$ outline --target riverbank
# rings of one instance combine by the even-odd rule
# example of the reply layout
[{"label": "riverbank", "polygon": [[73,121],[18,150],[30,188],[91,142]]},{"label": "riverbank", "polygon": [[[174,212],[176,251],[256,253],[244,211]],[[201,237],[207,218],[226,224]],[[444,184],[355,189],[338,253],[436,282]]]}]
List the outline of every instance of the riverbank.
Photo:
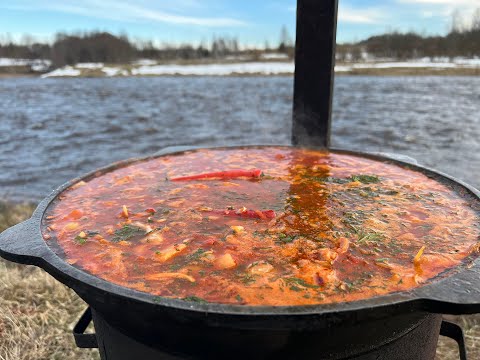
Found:
[{"label": "riverbank", "polygon": [[[133,64],[125,65],[106,65],[102,63],[87,63],[64,67],[42,75],[41,78],[52,77],[106,77],[129,76],[292,76],[295,69],[294,61],[247,61],[243,62],[227,61],[215,63],[209,62],[199,63],[192,62],[170,63],[160,63],[150,60],[145,60]],[[480,75],[480,59],[459,59],[444,59],[436,60],[424,59],[408,61],[378,61],[354,63],[337,63],[335,67],[335,73],[339,75],[372,75],[387,76],[392,75],[396,76],[419,75],[453,75],[476,76]]]},{"label": "riverbank", "polygon": [[[147,59],[143,59],[129,64],[81,63],[74,65],[69,65],[47,72],[35,72],[25,66],[9,67],[0,67],[0,77],[25,76],[38,76],[42,78],[57,77],[119,77],[142,76],[292,76],[295,69],[294,61],[267,60],[263,59],[255,60],[236,59],[212,61],[192,61],[162,62]],[[455,58],[451,59],[445,58],[425,58],[416,60],[398,61],[386,60],[355,62],[337,62],[335,69],[336,75],[404,76],[430,76],[434,75],[449,76],[480,76],[480,58]]]},{"label": "riverbank", "polygon": [[[0,342],[0,353],[4,360],[56,359],[74,360],[100,359],[97,351],[76,348],[71,333],[74,324],[86,306],[80,298],[71,290],[54,279],[44,271],[32,266],[17,265],[0,259]],[[480,358],[480,315],[470,315],[468,316],[449,316],[448,319],[461,325],[465,332],[467,348],[471,359]],[[15,204],[0,200],[0,231],[28,218],[34,209],[34,205],[26,203]],[[459,358],[456,343],[450,339],[440,337],[436,360],[453,360]]]}]

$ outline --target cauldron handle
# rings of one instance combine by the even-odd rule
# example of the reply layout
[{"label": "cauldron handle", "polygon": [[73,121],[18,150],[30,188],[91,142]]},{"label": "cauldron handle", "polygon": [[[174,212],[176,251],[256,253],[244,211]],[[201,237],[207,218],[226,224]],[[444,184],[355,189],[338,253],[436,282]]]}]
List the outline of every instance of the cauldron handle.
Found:
[{"label": "cauldron handle", "polygon": [[84,312],[81,317],[78,321],[73,330],[73,334],[77,347],[82,348],[98,348],[98,345],[96,335],[97,334],[91,333],[86,334],[85,331],[89,325],[92,321],[92,314],[91,309],[89,306]]},{"label": "cauldron handle", "polygon": [[462,328],[458,325],[449,321],[443,320],[441,324],[440,335],[450,338],[457,342],[459,349],[460,360],[468,360],[464,336]]},{"label": "cauldron handle", "polygon": [[7,229],[0,234],[0,256],[8,260],[24,264],[39,265],[49,250],[47,245],[42,237],[38,235],[39,231],[37,228],[38,224],[32,218]]}]

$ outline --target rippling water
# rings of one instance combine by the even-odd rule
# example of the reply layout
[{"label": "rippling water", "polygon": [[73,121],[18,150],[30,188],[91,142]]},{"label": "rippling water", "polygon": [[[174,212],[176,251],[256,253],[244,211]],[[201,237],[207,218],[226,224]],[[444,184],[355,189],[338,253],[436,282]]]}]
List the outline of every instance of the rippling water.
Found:
[{"label": "rippling water", "polygon": [[[117,160],[151,154],[166,146],[184,144],[207,145],[256,144],[260,143],[289,144],[291,127],[292,79],[288,77],[204,78],[158,77],[151,78],[45,79],[0,79],[0,196],[14,200],[39,200],[67,180]],[[454,175],[476,186],[480,187],[480,77],[345,77],[336,78],[333,121],[333,146],[352,149],[401,153],[414,157],[421,163]]]}]

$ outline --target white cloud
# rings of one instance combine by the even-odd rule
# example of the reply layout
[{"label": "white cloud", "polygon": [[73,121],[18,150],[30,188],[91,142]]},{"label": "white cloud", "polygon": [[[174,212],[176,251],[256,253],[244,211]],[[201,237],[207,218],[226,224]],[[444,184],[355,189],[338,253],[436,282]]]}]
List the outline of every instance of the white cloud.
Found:
[{"label": "white cloud", "polygon": [[476,9],[480,8],[480,0],[397,0],[398,3],[405,5],[410,5],[419,7],[418,10],[423,14],[427,14],[431,17],[438,16],[446,19],[451,19],[455,11],[458,22],[459,20],[462,26],[466,28],[470,26],[473,15]]},{"label": "white cloud", "polygon": [[468,6],[480,6],[480,0],[397,0],[397,2],[402,3],[423,4],[442,5],[461,6],[467,5]]},{"label": "white cloud", "polygon": [[381,23],[383,18],[385,18],[385,14],[378,8],[353,8],[347,7],[340,5],[338,12],[338,21],[341,22],[353,23],[366,24],[370,24]]},{"label": "white cloud", "polygon": [[[338,21],[341,22],[351,23],[366,24],[371,24],[380,23],[382,18],[386,17],[383,12],[380,8],[355,8],[344,6],[340,3],[338,11]],[[296,12],[296,6],[292,5],[286,9],[291,12]]]},{"label": "white cloud", "polygon": [[[244,21],[228,17],[208,17],[181,15],[164,10],[156,8],[148,4],[138,5],[134,2],[103,0],[87,0],[82,2],[74,1],[60,1],[56,0],[42,1],[19,0],[14,6],[5,5],[7,6],[0,5],[0,8],[14,8],[19,10],[30,11],[47,10],[90,17],[131,22],[134,21],[148,21],[209,27],[221,27],[242,26],[247,24]],[[176,10],[181,5],[192,6],[197,3],[194,1],[181,0],[181,3],[175,5]]]}]

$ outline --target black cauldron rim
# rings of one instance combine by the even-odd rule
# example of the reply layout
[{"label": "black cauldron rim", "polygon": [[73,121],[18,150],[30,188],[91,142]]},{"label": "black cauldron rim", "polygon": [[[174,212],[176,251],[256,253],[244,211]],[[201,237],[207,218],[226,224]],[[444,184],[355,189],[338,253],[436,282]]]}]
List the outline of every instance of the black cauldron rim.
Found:
[{"label": "black cauldron rim", "polygon": [[[182,146],[168,147],[150,156],[119,161],[66,182],[55,190],[38,205],[31,218],[6,230],[0,234],[0,256],[14,262],[39,266],[45,270],[58,280],[71,288],[90,304],[95,307],[95,302],[104,304],[114,301],[145,303],[148,307],[194,312],[205,315],[253,317],[257,319],[264,316],[287,317],[319,316],[336,318],[343,315],[358,315],[374,311],[378,313],[423,311],[436,313],[465,314],[480,312],[480,257],[472,255],[465,259],[461,264],[429,281],[429,283],[409,291],[398,292],[356,301],[314,305],[292,306],[254,306],[191,302],[183,300],[161,297],[117,285],[89,274],[67,263],[54,253],[44,240],[41,231],[42,221],[45,211],[61,192],[80,180],[87,180],[118,168],[164,155],[171,155],[202,148],[219,149],[230,149],[248,147],[272,147],[293,148],[287,145],[241,145],[237,146]],[[361,152],[341,149],[327,149],[332,152],[364,157],[405,167],[425,174],[436,179],[469,197],[470,202],[480,202],[480,192],[473,187],[451,176],[404,159],[399,160],[390,154]],[[322,148],[309,147],[307,148],[321,150]]]}]

